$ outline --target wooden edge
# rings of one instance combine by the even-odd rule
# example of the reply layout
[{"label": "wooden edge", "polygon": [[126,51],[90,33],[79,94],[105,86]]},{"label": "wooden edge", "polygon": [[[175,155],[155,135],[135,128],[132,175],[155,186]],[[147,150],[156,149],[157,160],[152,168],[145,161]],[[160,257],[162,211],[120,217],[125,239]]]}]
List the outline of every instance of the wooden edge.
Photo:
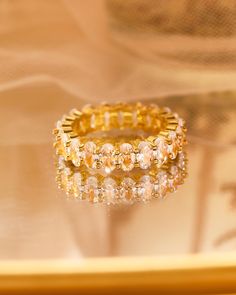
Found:
[{"label": "wooden edge", "polygon": [[209,294],[227,294],[236,292],[236,255],[228,254],[220,255],[200,255],[157,257],[144,257],[138,258],[134,257],[120,258],[97,258],[70,260],[49,260],[41,261],[37,260],[19,261],[0,261],[0,294],[42,294],[51,294],[55,292],[57,294],[70,294],[74,293],[85,294],[107,294],[112,292],[112,294],[134,292],[141,295],[145,292],[167,294]]}]

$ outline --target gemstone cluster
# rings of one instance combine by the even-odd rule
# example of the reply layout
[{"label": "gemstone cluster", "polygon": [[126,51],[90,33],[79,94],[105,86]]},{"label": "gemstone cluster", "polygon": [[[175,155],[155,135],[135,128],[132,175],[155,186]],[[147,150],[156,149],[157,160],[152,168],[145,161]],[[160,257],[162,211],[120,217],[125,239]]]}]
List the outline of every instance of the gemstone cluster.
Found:
[{"label": "gemstone cluster", "polygon": [[59,187],[67,192],[68,196],[78,199],[85,199],[95,203],[102,202],[108,204],[123,204],[127,203],[131,204],[137,201],[147,202],[154,198],[164,198],[168,192],[174,192],[180,184],[182,184],[187,174],[187,163],[186,154],[182,152],[178,156],[175,162],[168,167],[168,169],[160,169],[155,172],[151,170],[147,173],[143,173],[139,174],[135,177],[129,176],[120,177],[116,176],[103,176],[98,174],[92,175],[75,169],[75,167],[68,167],[61,155],[58,159],[57,168],[57,180]]},{"label": "gemstone cluster", "polygon": [[[73,109],[69,114],[58,121],[54,130],[55,138],[54,146],[58,160],[57,167],[57,180],[60,188],[64,189],[68,195],[72,195],[77,199],[87,199],[94,203],[105,202],[106,204],[127,203],[132,203],[136,201],[142,201],[146,202],[154,198],[164,198],[168,192],[175,191],[183,181],[186,175],[186,158],[183,147],[186,143],[186,128],[184,120],[167,108],[160,107],[154,104],[146,105],[140,103],[132,104],[118,103],[111,105],[105,103],[95,107],[88,104],[80,110]],[[109,131],[119,135],[109,136]],[[96,132],[101,135],[95,137]],[[132,136],[127,136],[126,131]]]}]

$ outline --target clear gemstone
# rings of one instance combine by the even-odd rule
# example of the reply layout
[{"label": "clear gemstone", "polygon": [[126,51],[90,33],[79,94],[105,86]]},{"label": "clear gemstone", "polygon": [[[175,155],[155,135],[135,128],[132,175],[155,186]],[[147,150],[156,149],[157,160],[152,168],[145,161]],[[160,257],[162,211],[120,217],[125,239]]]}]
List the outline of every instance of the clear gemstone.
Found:
[{"label": "clear gemstone", "polygon": [[128,177],[126,178],[124,178],[121,184],[121,198],[124,200],[130,200],[128,201],[132,200],[133,196],[133,188],[135,185],[135,181],[132,179]]},{"label": "clear gemstone", "polygon": [[177,166],[173,165],[170,167],[170,172],[172,176],[174,176],[178,175],[178,170]]},{"label": "clear gemstone", "polygon": [[86,182],[86,189],[85,191],[89,200],[93,202],[98,202],[99,198],[99,194],[100,192],[98,188],[98,181],[96,177],[94,176],[89,176]]},{"label": "clear gemstone", "polygon": [[175,165],[174,165],[170,167],[170,171],[171,177],[169,179],[169,187],[171,191],[172,191],[176,190],[177,186],[178,185],[180,180],[180,176],[181,176],[178,170],[178,167]]},{"label": "clear gemstone", "polygon": [[137,111],[135,111],[132,113],[132,117],[133,125],[136,126],[138,125],[138,120]]},{"label": "clear gemstone", "polygon": [[173,177],[170,177],[168,180],[168,185],[170,192],[171,192],[175,191],[176,187],[175,182]]},{"label": "clear gemstone", "polygon": [[176,132],[178,135],[182,135],[183,133],[183,131],[181,127],[179,126],[178,127],[177,125]]},{"label": "clear gemstone", "polygon": [[56,126],[57,129],[60,130],[62,126],[62,122],[61,121],[57,121]]},{"label": "clear gemstone", "polygon": [[122,111],[119,111],[118,114],[118,122],[119,126],[122,126],[124,121],[124,116]]},{"label": "clear gemstone", "polygon": [[137,159],[139,163],[141,169],[146,169],[150,167],[153,155],[153,149],[152,151],[150,144],[148,142],[142,141],[144,142],[140,142],[139,147],[138,145],[139,152],[137,156]]},{"label": "clear gemstone", "polygon": [[180,119],[179,117],[178,124],[180,127],[184,127],[185,122],[184,121],[181,117]]},{"label": "clear gemstone", "polygon": [[80,143],[78,138],[73,138],[71,141],[71,149],[75,149],[79,147]]},{"label": "clear gemstone", "polygon": [[71,159],[73,163],[76,167],[79,167],[81,162],[82,154],[80,151],[80,147],[79,149],[80,143],[78,138],[73,138],[71,141],[71,146],[70,144],[71,150],[70,155],[71,153]]},{"label": "clear gemstone", "polygon": [[140,197],[141,197],[142,200],[146,201],[151,199],[153,191],[153,178],[148,175],[144,175],[140,180],[140,188],[142,188]]},{"label": "clear gemstone", "polygon": [[96,153],[96,144],[93,142],[87,142],[84,146],[84,159],[85,165],[89,168],[93,168],[94,170],[97,166],[98,159],[98,155]]},{"label": "clear gemstone", "polygon": [[88,178],[86,182],[87,185],[94,188],[95,187],[97,187],[98,181],[96,177],[95,176],[92,176],[88,177]]},{"label": "clear gemstone", "polygon": [[170,131],[168,135],[168,138],[173,142],[176,138],[176,132],[174,131]]},{"label": "clear gemstone", "polygon": [[171,142],[172,143],[167,146],[167,150],[171,159],[175,159],[178,153],[179,147],[177,143],[178,140],[177,135],[175,131],[170,131],[168,135],[168,137]]},{"label": "clear gemstone", "polygon": [[58,159],[58,169],[62,170],[63,169],[66,167],[64,159],[62,156],[59,156]]},{"label": "clear gemstone", "polygon": [[115,202],[116,198],[116,181],[112,178],[108,177],[104,179],[104,181],[103,186],[105,199],[107,204],[111,204]]},{"label": "clear gemstone", "polygon": [[64,155],[66,157],[70,155],[70,148],[69,143],[70,139],[69,135],[63,132],[61,135],[62,151],[62,152]]},{"label": "clear gemstone", "polygon": [[61,140],[63,145],[65,145],[69,142],[69,138],[70,139],[68,134],[63,132],[61,135]]},{"label": "clear gemstone", "polygon": [[133,169],[134,168],[135,158],[135,154],[134,154],[132,145],[128,143],[123,143],[120,147],[119,163],[121,164],[121,168],[125,171],[129,171]]},{"label": "clear gemstone", "polygon": [[76,197],[81,198],[82,198],[82,177],[80,173],[79,172],[75,172],[77,173],[74,173],[73,179],[74,187],[74,192],[76,196]]},{"label": "clear gemstone", "polygon": [[155,197],[159,197],[159,186],[158,182],[155,182],[154,185],[153,190],[154,188],[154,193]]},{"label": "clear gemstone", "polygon": [[140,195],[140,186],[136,184],[132,189],[132,194],[134,199],[138,199],[139,201]]},{"label": "clear gemstone", "polygon": [[166,161],[168,157],[167,145],[164,138],[160,137],[159,137],[155,140],[156,150],[153,151],[154,157],[157,161],[157,166],[159,167],[166,162]]},{"label": "clear gemstone", "polygon": [[182,176],[177,166],[173,165],[170,169],[171,178],[170,176],[169,181],[169,185],[170,191],[174,191],[176,190],[178,185],[181,184],[182,180]]},{"label": "clear gemstone", "polygon": [[178,153],[178,147],[176,143],[173,143],[167,146],[167,150],[171,159],[175,159]]},{"label": "clear gemstone", "polygon": [[101,151],[100,160],[106,173],[109,173],[115,169],[115,153],[114,148],[112,144],[107,143],[102,146]]},{"label": "clear gemstone", "polygon": [[109,128],[110,122],[110,114],[107,110],[104,114],[104,123],[106,128]]},{"label": "clear gemstone", "polygon": [[178,136],[178,142],[181,147],[183,144],[184,137],[184,133],[183,128],[185,124],[184,120],[180,118],[178,121],[178,125],[176,129],[176,132]]},{"label": "clear gemstone", "polygon": [[183,152],[179,154],[178,157],[178,167],[182,170],[184,170],[186,165],[186,162],[184,153]]},{"label": "clear gemstone", "polygon": [[61,175],[61,184],[64,189],[68,194],[71,190],[73,185],[73,183],[71,179],[71,169],[67,167],[66,168],[62,170]]},{"label": "clear gemstone", "polygon": [[159,188],[158,192],[160,197],[164,197],[166,195],[168,187],[168,178],[166,172],[162,171],[158,173],[157,177]]},{"label": "clear gemstone", "polygon": [[90,120],[90,126],[93,130],[96,126],[96,118],[95,114],[92,114]]}]

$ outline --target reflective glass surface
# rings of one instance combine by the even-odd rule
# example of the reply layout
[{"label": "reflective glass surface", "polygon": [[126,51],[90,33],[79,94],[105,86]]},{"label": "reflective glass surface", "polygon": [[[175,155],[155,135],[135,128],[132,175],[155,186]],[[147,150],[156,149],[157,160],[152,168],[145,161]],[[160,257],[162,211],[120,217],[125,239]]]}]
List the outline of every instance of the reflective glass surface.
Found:
[{"label": "reflective glass surface", "polygon": [[0,259],[61,258],[73,258],[112,256],[141,256],[231,251],[236,251],[236,116],[236,93],[231,92],[213,93],[145,99],[144,102],[152,102],[169,107],[180,114],[186,121],[188,129],[188,177],[175,193],[171,193],[163,200],[154,200],[148,203],[139,203],[129,206],[108,206],[100,204],[95,205],[85,201],[68,200],[64,192],[59,190],[55,181],[56,171],[54,164],[54,157],[52,129],[62,114],[73,108],[82,106],[83,102],[72,96],[66,97],[63,91],[55,87],[41,86],[7,91],[0,94],[1,106],[0,175],[1,179],[0,192]]}]

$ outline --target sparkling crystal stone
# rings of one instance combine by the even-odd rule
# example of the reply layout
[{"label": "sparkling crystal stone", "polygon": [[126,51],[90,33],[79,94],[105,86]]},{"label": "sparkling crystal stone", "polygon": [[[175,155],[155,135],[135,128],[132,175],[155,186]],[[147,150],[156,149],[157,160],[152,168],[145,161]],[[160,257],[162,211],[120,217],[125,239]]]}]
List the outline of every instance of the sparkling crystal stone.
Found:
[{"label": "sparkling crystal stone", "polygon": [[135,181],[132,179],[128,177],[124,178],[121,184],[121,198],[124,200],[131,200],[133,197],[133,188],[135,185]]},{"label": "sparkling crystal stone", "polygon": [[177,135],[176,132],[172,131],[170,131],[168,135],[168,137],[171,142],[172,143],[168,145],[167,148],[168,153],[171,159],[175,159],[178,153],[179,148],[178,143]]},{"label": "sparkling crystal stone", "polygon": [[66,167],[64,159],[62,156],[59,156],[58,159],[58,169],[60,169],[60,170],[65,168]]},{"label": "sparkling crystal stone", "polygon": [[155,182],[153,187],[154,195],[156,198],[160,197],[159,192],[159,187],[160,187],[158,182],[159,181]]},{"label": "sparkling crystal stone", "polygon": [[185,169],[186,162],[184,153],[182,152],[183,153],[179,153],[178,159],[178,163],[177,164],[180,169],[183,170]]},{"label": "sparkling crystal stone", "polygon": [[155,140],[156,150],[153,151],[154,158],[157,160],[157,166],[159,167],[164,163],[165,163],[168,157],[167,145],[164,138],[160,137],[159,137]]},{"label": "sparkling crystal stone", "polygon": [[81,173],[77,172],[76,173],[75,172],[73,176],[74,192],[76,197],[81,198],[82,198],[82,178]]},{"label": "sparkling crystal stone", "polygon": [[110,204],[115,203],[116,197],[116,185],[117,187],[116,181],[112,178],[108,177],[104,179],[103,185],[105,200],[107,204]]},{"label": "sparkling crystal stone", "polygon": [[148,175],[144,175],[140,180],[140,188],[141,188],[140,192],[140,196],[142,200],[146,201],[151,199],[153,191],[153,186],[154,186],[152,177],[151,177]]},{"label": "sparkling crystal stone", "polygon": [[135,158],[135,154],[134,154],[132,145],[128,143],[123,143],[120,147],[119,163],[121,164],[121,168],[125,171],[129,171],[133,169],[134,168]]},{"label": "sparkling crystal stone", "polygon": [[141,141],[138,147],[139,151],[139,152],[137,156],[137,160],[138,160],[140,166],[141,167],[139,168],[146,169],[150,167],[153,155],[153,151],[149,143],[148,142],[142,141],[142,143]]},{"label": "sparkling crystal stone", "polygon": [[119,111],[118,114],[118,122],[119,126],[122,126],[124,122],[124,115],[122,111]]},{"label": "sparkling crystal stone", "polygon": [[181,118],[179,118],[178,121],[178,125],[176,129],[176,132],[179,138],[180,138],[180,142],[182,142],[182,141],[184,134],[183,128],[185,124],[184,120]]},{"label": "sparkling crystal stone", "polygon": [[64,188],[67,193],[70,193],[73,186],[73,182],[71,178],[71,169],[67,167],[66,168],[62,170],[61,175],[61,184],[63,188]]},{"label": "sparkling crystal stone", "polygon": [[61,135],[61,140],[64,145],[68,143],[67,142],[69,141],[69,135],[68,134],[63,132]]},{"label": "sparkling crystal stone", "polygon": [[62,151],[64,154],[64,156],[69,156],[70,154],[70,148],[69,143],[70,139],[69,135],[63,132],[61,135]]},{"label": "sparkling crystal stone", "polygon": [[168,181],[169,183],[170,192],[171,191],[175,191],[180,180],[180,174],[178,170],[177,166],[174,165],[170,167],[170,172],[171,176]]},{"label": "sparkling crystal stone", "polygon": [[175,131],[170,131],[168,135],[168,137],[172,142],[175,141],[175,140],[177,136]]},{"label": "sparkling crystal stone", "polygon": [[93,130],[96,126],[96,118],[95,114],[92,114],[90,120],[90,126]]},{"label": "sparkling crystal stone", "polygon": [[135,199],[138,200],[140,199],[140,186],[137,184],[133,186],[132,189],[132,195],[134,199],[135,201]]},{"label": "sparkling crystal stone", "polygon": [[178,145],[175,143],[173,143],[169,145],[168,144],[167,149],[168,153],[171,159],[175,159],[178,153]]},{"label": "sparkling crystal stone", "polygon": [[104,114],[104,124],[106,128],[109,128],[110,124],[110,114],[107,110]]},{"label": "sparkling crystal stone", "polygon": [[172,176],[174,176],[178,175],[178,167],[174,165],[173,164],[170,168],[170,172]]},{"label": "sparkling crystal stone", "polygon": [[168,180],[168,187],[170,191],[170,192],[174,192],[176,190],[175,179],[172,177],[171,176]]},{"label": "sparkling crystal stone", "polygon": [[60,130],[62,126],[62,122],[61,121],[57,121],[56,126],[57,129]]},{"label": "sparkling crystal stone", "polygon": [[166,195],[168,188],[168,177],[166,173],[167,172],[162,171],[158,173],[157,177],[159,188],[158,192],[160,197],[164,197]]},{"label": "sparkling crystal stone", "polygon": [[184,127],[185,122],[184,121],[181,117],[180,119],[179,117],[178,124],[180,127]]},{"label": "sparkling crystal stone", "polygon": [[93,202],[98,202],[99,198],[99,192],[100,192],[98,188],[98,181],[96,177],[94,176],[89,176],[86,182],[86,193],[89,200]]},{"label": "sparkling crystal stone", "polygon": [[78,138],[74,138],[71,140],[71,144],[70,146],[71,150],[70,155],[71,155],[71,159],[73,163],[76,167],[79,167],[81,162],[82,154],[82,153],[79,148],[80,144],[79,140]]},{"label": "sparkling crystal stone", "polygon": [[101,152],[100,156],[100,160],[104,169],[106,173],[109,173],[115,169],[115,153],[114,148],[112,144],[111,144],[108,143],[103,145],[100,151]]},{"label": "sparkling crystal stone", "polygon": [[177,126],[176,131],[177,134],[179,135],[183,135],[183,129],[179,126]]},{"label": "sparkling crystal stone", "polygon": [[98,155],[96,153],[96,144],[93,142],[87,142],[84,146],[84,159],[85,165],[89,168],[93,168],[94,170],[97,166],[98,159]]},{"label": "sparkling crystal stone", "polygon": [[137,126],[138,124],[138,120],[137,111],[133,111],[132,116],[132,118],[133,126]]}]

